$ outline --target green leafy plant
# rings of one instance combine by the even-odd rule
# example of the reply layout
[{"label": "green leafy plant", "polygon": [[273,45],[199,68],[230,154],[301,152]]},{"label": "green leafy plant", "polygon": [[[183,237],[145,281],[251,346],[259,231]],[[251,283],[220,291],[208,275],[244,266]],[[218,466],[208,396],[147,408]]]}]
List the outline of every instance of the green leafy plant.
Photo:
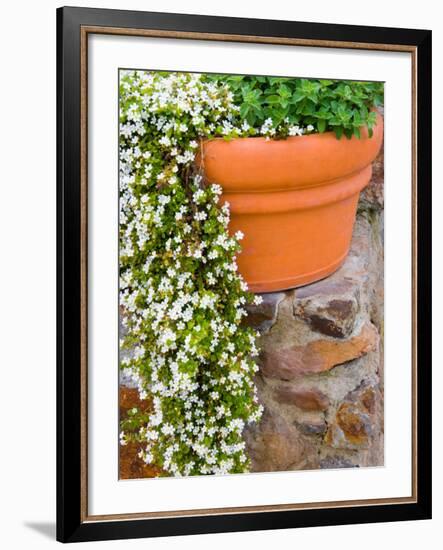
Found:
[{"label": "green leafy plant", "polygon": [[[375,82],[340,81],[258,76],[245,76],[211,75],[208,79],[217,82],[228,84],[234,96],[234,102],[239,108],[239,116],[253,128],[259,128],[270,121],[275,131],[275,137],[285,137],[291,133],[291,128],[309,128],[311,132],[319,132],[334,131],[338,139],[344,135],[349,138],[353,135],[360,138],[360,129],[367,126],[370,137],[376,121],[376,115],[373,108],[383,104],[383,83]],[[298,132],[293,132],[292,135],[298,135]]]}]

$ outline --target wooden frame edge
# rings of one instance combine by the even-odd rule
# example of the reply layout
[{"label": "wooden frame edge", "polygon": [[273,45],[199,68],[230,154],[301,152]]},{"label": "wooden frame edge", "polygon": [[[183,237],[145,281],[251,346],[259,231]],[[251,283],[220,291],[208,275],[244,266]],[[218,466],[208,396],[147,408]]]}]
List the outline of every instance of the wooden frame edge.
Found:
[{"label": "wooden frame edge", "polygon": [[338,48],[403,52],[412,52],[417,48],[414,46],[404,45],[400,44],[396,45],[362,42],[290,38],[281,37],[248,35],[185,31],[175,31],[150,29],[86,25],[82,25],[81,31],[90,34],[120,35],[146,37],[210,41],[236,42],[255,43],[295,46],[315,47]]}]

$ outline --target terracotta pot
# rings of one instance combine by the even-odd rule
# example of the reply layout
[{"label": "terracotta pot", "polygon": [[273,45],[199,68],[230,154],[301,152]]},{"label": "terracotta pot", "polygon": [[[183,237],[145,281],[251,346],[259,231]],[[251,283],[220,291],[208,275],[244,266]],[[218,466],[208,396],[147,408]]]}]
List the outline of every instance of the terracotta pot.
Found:
[{"label": "terracotta pot", "polygon": [[267,140],[263,138],[240,138],[229,141],[218,139],[205,141],[202,146],[202,163],[207,181],[219,183],[223,188],[222,202],[227,201],[231,204],[230,232],[241,230],[245,235],[238,260],[239,270],[253,292],[267,292],[286,289],[314,282],[332,273],[343,263],[349,250],[359,193],[369,182],[372,171],[371,163],[378,154],[383,138],[383,118],[377,113],[377,124],[371,139],[364,130],[360,139],[353,137],[349,140],[344,137],[338,140],[332,132],[287,138],[283,140]]}]

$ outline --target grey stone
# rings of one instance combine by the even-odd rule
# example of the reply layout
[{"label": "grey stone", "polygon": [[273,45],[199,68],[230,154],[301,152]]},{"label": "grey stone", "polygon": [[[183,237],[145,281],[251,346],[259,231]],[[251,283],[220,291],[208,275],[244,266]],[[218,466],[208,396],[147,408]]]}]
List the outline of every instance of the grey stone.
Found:
[{"label": "grey stone", "polygon": [[351,290],[347,293],[342,293],[340,298],[329,295],[318,296],[304,299],[299,299],[294,301],[294,314],[302,318],[308,322],[314,330],[328,336],[343,338],[351,335],[355,326],[359,309],[357,285],[349,285]]},{"label": "grey stone", "polygon": [[378,155],[372,165],[372,177],[367,187],[362,191],[359,202],[359,209],[374,209],[378,210],[383,209],[384,205],[384,147],[383,144]]},{"label": "grey stone", "polygon": [[320,469],[330,469],[347,468],[360,467],[353,463],[348,459],[338,456],[329,456],[320,460]]},{"label": "grey stone", "polygon": [[301,421],[300,422],[296,421],[295,423],[298,428],[303,434],[308,435],[323,435],[327,430],[327,424],[324,418],[310,421],[309,420]]},{"label": "grey stone", "polygon": [[275,292],[273,293],[261,294],[262,299],[262,303],[258,305],[248,305],[246,308],[248,312],[248,316],[245,320],[246,324],[258,330],[263,333],[268,331],[275,324],[277,317],[279,304],[285,297],[285,292]]}]

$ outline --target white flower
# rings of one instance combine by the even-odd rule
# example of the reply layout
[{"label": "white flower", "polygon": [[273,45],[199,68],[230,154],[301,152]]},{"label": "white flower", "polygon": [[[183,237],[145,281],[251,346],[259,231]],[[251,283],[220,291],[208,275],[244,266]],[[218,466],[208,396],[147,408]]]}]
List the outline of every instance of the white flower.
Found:
[{"label": "white flower", "polygon": [[161,194],[158,198],[159,203],[162,205],[168,204],[170,202],[171,198],[170,196],[162,195]]},{"label": "white flower", "polygon": [[167,136],[163,136],[159,141],[160,144],[165,146],[168,147],[171,143],[171,141],[169,137]]},{"label": "white flower", "polygon": [[222,193],[222,187],[220,185],[216,184],[212,184],[211,187],[212,190],[215,195],[221,195]]},{"label": "white flower", "polygon": [[174,428],[171,424],[165,423],[161,428],[161,432],[165,435],[172,435],[174,432]]},{"label": "white flower", "polygon": [[202,211],[200,211],[195,214],[195,219],[202,221],[206,219],[207,217],[207,216],[206,212]]}]

